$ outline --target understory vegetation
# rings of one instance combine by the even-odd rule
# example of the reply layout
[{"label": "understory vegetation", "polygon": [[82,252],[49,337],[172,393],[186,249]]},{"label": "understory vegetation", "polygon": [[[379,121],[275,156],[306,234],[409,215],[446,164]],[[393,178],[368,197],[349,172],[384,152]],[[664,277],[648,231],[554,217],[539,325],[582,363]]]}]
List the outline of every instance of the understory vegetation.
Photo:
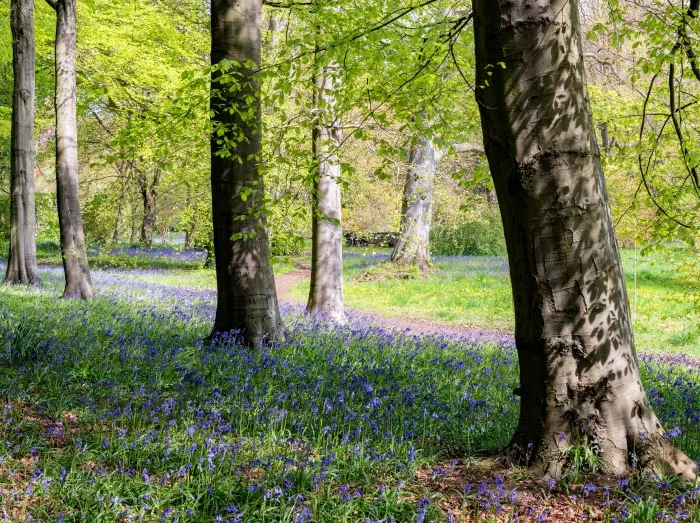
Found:
[{"label": "understory vegetation", "polygon": [[[517,418],[517,363],[511,335],[401,335],[351,315],[347,326],[335,327],[308,319],[294,306],[284,307],[289,339],[260,351],[243,347],[234,336],[205,343],[215,309],[215,293],[208,283],[212,271],[151,269],[94,270],[97,298],[91,302],[55,301],[63,280],[59,267],[43,267],[41,287],[4,286],[0,295],[0,458],[0,492],[5,520],[79,521],[275,521],[461,521],[516,520],[560,521],[568,513],[598,521],[694,521],[700,517],[700,487],[638,473],[623,481],[605,480],[594,474],[601,466],[594,450],[579,442],[569,451],[570,471],[557,484],[540,483],[530,471],[483,464],[483,457],[507,444]],[[700,455],[700,363],[682,356],[644,354],[640,365],[648,397],[676,445],[696,460]],[[507,287],[503,260],[437,259],[434,279],[450,268],[453,277],[480,279],[488,270]],[[349,274],[357,274],[386,255],[349,252]],[[638,272],[638,290],[669,284],[652,265],[639,264],[649,272],[645,280]]]}]

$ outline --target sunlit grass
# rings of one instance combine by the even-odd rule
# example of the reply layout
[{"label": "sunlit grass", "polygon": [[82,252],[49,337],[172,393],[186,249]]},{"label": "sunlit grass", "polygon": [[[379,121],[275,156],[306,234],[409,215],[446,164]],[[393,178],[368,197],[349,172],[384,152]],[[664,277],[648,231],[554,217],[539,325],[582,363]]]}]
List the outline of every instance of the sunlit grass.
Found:
[{"label": "sunlit grass", "polygon": [[[356,277],[369,267],[387,261],[389,249],[354,249],[345,261],[346,276],[345,297],[347,307],[387,316],[406,318],[424,318],[447,324],[501,330],[513,330],[512,296],[507,266],[502,259],[485,257],[435,257],[433,272],[424,278],[408,279],[388,279],[384,281],[358,281]],[[684,353],[700,357],[700,317],[686,297],[684,284],[673,273],[674,268],[663,252],[647,256],[637,254],[635,287],[635,255],[633,250],[623,250],[622,254],[637,346],[640,350],[661,353]],[[308,293],[308,283],[302,282],[291,291],[300,300]]]}]

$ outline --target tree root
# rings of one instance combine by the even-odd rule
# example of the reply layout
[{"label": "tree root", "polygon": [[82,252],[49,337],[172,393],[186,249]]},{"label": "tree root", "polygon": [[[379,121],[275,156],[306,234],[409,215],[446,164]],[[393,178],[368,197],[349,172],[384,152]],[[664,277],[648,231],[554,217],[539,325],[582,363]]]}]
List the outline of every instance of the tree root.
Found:
[{"label": "tree root", "polygon": [[[627,476],[635,467],[659,477],[668,476],[677,476],[691,482],[699,478],[700,471],[696,463],[684,453],[660,437],[650,438],[635,440],[635,445],[627,452],[621,453],[628,459],[624,463],[612,461],[605,461],[605,456],[601,456],[605,462],[601,472],[607,476],[617,478]],[[542,452],[541,449],[535,450],[532,445],[524,446],[514,440],[494,458],[498,461],[502,460],[511,467],[526,466],[542,475],[545,480],[559,480],[567,472],[567,459],[565,453]]]}]

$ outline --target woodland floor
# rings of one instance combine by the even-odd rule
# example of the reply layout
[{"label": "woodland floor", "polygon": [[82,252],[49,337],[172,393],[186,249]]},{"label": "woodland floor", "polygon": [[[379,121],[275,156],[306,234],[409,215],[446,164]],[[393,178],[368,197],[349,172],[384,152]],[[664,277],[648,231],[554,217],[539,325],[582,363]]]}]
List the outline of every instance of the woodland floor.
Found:
[{"label": "woodland floor", "polygon": [[[484,341],[496,341],[512,338],[513,333],[508,331],[474,328],[444,323],[428,318],[423,318],[411,316],[406,316],[402,318],[393,316],[385,316],[359,309],[346,308],[346,312],[357,318],[363,318],[367,321],[391,330],[419,334],[456,335],[467,335],[473,339],[480,339]],[[310,280],[310,267],[304,263],[297,263],[295,270],[275,277],[278,297],[281,303],[298,306],[304,306],[306,302],[291,292],[296,285]]]},{"label": "woodland floor", "polygon": [[[94,269],[97,297],[90,303],[55,300],[63,286],[60,266],[42,266],[43,286],[34,288],[0,286],[0,442],[0,519],[7,521],[56,521],[62,515],[69,521],[205,521],[355,522],[612,521],[700,521],[700,482],[693,485],[637,472],[622,481],[595,474],[596,462],[581,444],[571,456],[571,471],[556,484],[545,483],[533,470],[509,467],[488,457],[507,443],[517,416],[517,401],[510,392],[518,379],[512,332],[444,323],[432,317],[391,316],[367,306],[348,308],[348,325],[335,329],[303,316],[303,288],[310,276],[309,263],[299,260],[280,268],[276,286],[292,338],[288,344],[263,352],[247,352],[234,344],[207,349],[205,358],[200,358],[202,336],[208,332],[216,303],[211,272],[165,269]],[[640,362],[650,400],[677,445],[694,458],[700,457],[700,360],[681,355],[641,353]],[[15,340],[15,364],[1,360],[9,339]],[[371,287],[365,304],[381,297],[382,288]],[[229,413],[237,413],[232,434]],[[450,299],[441,289],[436,300]]]}]

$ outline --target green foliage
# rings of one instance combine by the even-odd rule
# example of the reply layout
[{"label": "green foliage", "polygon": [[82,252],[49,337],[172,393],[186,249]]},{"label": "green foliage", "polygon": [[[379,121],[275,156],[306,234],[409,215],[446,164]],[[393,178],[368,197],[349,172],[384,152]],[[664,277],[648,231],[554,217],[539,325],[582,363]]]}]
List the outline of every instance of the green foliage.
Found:
[{"label": "green foliage", "polygon": [[14,316],[10,316],[4,319],[3,324],[0,328],[0,364],[3,360],[10,365],[15,366],[33,362],[37,360],[39,356],[39,348],[40,338],[37,324]]},{"label": "green foliage", "polygon": [[[55,193],[36,193],[35,198],[36,209],[37,243],[50,242],[57,242],[60,234],[56,204],[56,197]],[[10,196],[0,195],[0,241],[9,241],[10,235]]]},{"label": "green foliage", "polygon": [[506,254],[506,249],[501,220],[499,214],[489,214],[482,220],[467,220],[449,225],[440,225],[432,228],[430,236],[430,249],[433,254],[438,255],[502,256]]},{"label": "green foliage", "polygon": [[589,444],[587,441],[583,440],[574,443],[565,449],[561,458],[564,470],[564,474],[561,479],[562,483],[576,483],[582,481],[586,475],[593,475],[602,470],[605,464],[604,460],[600,457],[600,450],[597,446]]},{"label": "green foliage", "polygon": [[273,234],[270,240],[271,247],[271,254],[274,256],[289,256],[298,255],[302,253],[305,243],[304,238],[292,232],[285,232],[284,231]]}]

